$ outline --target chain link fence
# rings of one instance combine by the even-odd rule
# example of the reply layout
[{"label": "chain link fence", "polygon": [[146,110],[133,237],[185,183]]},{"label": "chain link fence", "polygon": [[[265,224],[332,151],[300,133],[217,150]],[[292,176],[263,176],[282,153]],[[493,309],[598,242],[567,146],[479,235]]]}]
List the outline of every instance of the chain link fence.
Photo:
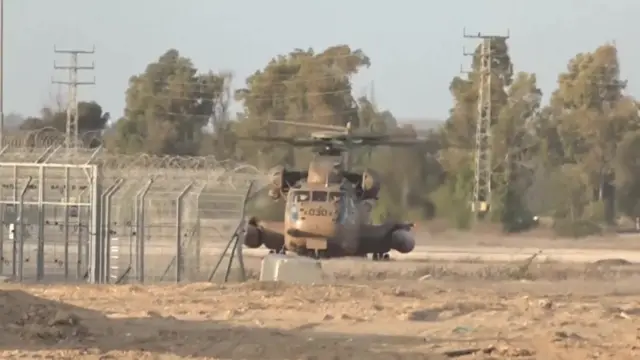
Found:
[{"label": "chain link fence", "polygon": [[0,151],[0,219],[2,226],[0,233],[0,274],[25,282],[53,282],[86,281],[100,283],[138,283],[194,281],[207,280],[224,247],[233,235],[240,222],[244,200],[251,183],[263,183],[265,175],[253,166],[218,160],[212,157],[163,157],[159,156],[110,154],[100,147],[67,149],[62,146],[64,139],[54,132],[41,130],[18,135]]}]

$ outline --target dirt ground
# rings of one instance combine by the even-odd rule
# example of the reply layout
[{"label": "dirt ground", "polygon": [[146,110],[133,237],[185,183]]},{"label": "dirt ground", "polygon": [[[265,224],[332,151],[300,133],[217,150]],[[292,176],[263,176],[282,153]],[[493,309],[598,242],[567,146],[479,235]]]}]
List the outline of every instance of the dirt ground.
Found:
[{"label": "dirt ground", "polygon": [[[528,262],[487,264],[478,262],[454,263],[379,263],[343,260],[327,261],[323,265],[331,284],[302,286],[252,281],[242,284],[218,284],[89,286],[54,285],[28,286],[0,283],[0,359],[259,359],[269,360],[292,359],[617,359],[640,359],[640,266],[615,259],[585,266],[533,261]],[[255,270],[248,264],[250,275],[255,277]]]},{"label": "dirt ground", "polygon": [[597,249],[640,250],[640,234],[633,233],[623,234],[614,234],[581,238],[555,238],[544,233],[539,232],[535,232],[505,236],[501,234],[485,233],[474,233],[450,231],[437,233],[432,233],[427,231],[415,230],[416,245],[448,246],[465,247],[533,247],[543,249],[556,249],[560,248],[579,249]]}]

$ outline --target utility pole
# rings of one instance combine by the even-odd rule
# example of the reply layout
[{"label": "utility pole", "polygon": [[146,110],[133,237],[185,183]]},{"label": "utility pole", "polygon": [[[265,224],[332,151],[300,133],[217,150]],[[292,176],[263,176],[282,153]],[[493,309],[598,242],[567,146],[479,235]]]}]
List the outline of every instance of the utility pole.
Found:
[{"label": "utility pole", "polygon": [[82,50],[72,49],[60,50],[54,47],[55,54],[69,54],[71,59],[70,64],[59,66],[54,61],[54,70],[64,70],[68,71],[68,81],[57,81],[52,79],[52,84],[62,84],[68,86],[68,92],[67,115],[65,139],[65,146],[67,149],[76,148],[79,143],[78,124],[78,101],[77,94],[78,86],[85,85],[95,85],[95,78],[91,81],[79,81],[78,74],[79,70],[94,70],[96,65],[92,62],[90,66],[81,66],[78,62],[78,54],[95,54],[95,48],[91,50]]},{"label": "utility pole", "polygon": [[4,19],[4,0],[0,0],[0,148],[4,148],[5,125],[4,120],[4,26],[5,28]]},{"label": "utility pole", "polygon": [[494,115],[492,111],[492,76],[494,72],[492,65],[495,54],[492,46],[496,40],[505,40],[509,38],[509,33],[505,36],[493,35],[486,35],[481,33],[469,34],[463,29],[463,38],[482,39],[479,52],[462,52],[466,56],[478,57],[480,68],[478,72],[479,79],[478,112],[475,135],[474,180],[471,208],[478,219],[482,218],[491,210],[492,148],[491,131]]}]

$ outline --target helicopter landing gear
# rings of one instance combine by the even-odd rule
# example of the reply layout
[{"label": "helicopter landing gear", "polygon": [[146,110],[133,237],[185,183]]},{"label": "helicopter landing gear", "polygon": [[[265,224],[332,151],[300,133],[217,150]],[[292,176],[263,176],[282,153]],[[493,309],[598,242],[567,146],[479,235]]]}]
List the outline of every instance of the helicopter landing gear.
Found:
[{"label": "helicopter landing gear", "polygon": [[308,250],[309,257],[310,257],[314,259],[323,259],[328,258],[326,250]]},{"label": "helicopter landing gear", "polygon": [[372,260],[375,261],[389,261],[390,259],[390,257],[388,253],[373,253],[372,256]]},{"label": "helicopter landing gear", "polygon": [[279,250],[275,250],[271,249],[269,250],[269,254],[273,254],[286,255],[286,250],[283,246],[283,248]]}]

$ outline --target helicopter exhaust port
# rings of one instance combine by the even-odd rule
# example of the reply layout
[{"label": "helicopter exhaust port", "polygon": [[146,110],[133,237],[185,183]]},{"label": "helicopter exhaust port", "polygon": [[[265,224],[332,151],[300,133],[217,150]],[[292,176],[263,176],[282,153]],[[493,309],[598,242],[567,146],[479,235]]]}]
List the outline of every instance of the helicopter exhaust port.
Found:
[{"label": "helicopter exhaust port", "polygon": [[415,246],[415,241],[413,235],[408,231],[404,229],[394,230],[391,234],[391,242],[390,247],[395,250],[401,253],[408,253],[414,250]]}]

